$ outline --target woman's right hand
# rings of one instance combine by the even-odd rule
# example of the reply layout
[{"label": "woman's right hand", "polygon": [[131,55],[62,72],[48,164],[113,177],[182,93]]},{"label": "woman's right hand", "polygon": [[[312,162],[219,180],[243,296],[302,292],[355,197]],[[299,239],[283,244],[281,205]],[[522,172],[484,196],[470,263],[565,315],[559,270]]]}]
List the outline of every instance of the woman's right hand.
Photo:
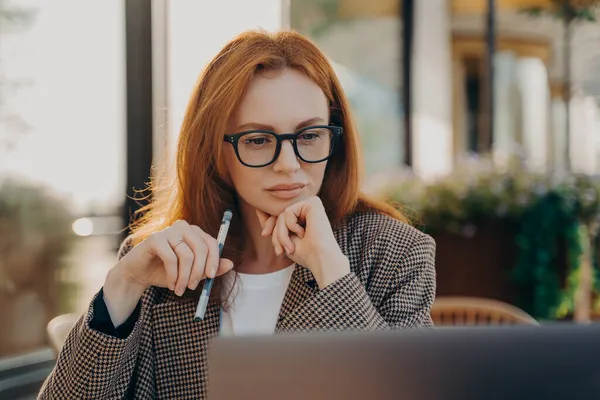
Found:
[{"label": "woman's right hand", "polygon": [[227,272],[233,268],[232,261],[225,259],[219,259],[219,253],[216,239],[208,235],[197,226],[191,225],[184,221],[178,221],[171,226],[159,232],[153,234],[132,249],[109,271],[103,288],[104,300],[112,321],[115,327],[124,323],[134,310],[145,290],[151,286],[168,287],[178,295],[182,295],[187,287],[193,290],[197,287],[200,281],[207,277],[213,278]]},{"label": "woman's right hand", "polygon": [[192,290],[196,288],[201,281],[207,277],[212,278],[224,274],[233,268],[233,262],[227,259],[219,259],[219,251],[216,239],[207,234],[198,226],[189,224],[185,221],[179,220],[169,227],[153,234],[133,248],[114,267],[120,270],[120,276],[127,282],[144,290],[151,286],[167,287],[181,297],[187,287]]}]

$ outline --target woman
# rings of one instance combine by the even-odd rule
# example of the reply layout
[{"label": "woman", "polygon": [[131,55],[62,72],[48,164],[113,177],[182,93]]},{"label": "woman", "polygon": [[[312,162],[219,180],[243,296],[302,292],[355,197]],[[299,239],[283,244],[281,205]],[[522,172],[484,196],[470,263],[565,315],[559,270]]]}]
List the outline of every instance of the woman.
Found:
[{"label": "woman", "polygon": [[[345,95],[326,57],[308,40],[295,33],[246,32],[233,40],[213,59],[200,78],[193,93],[181,128],[177,159],[177,178],[173,184],[155,184],[153,200],[120,250],[119,260],[109,273],[103,287],[69,335],[56,366],[42,388],[39,398],[202,398],[206,396],[207,343],[218,334],[269,334],[287,331],[370,330],[432,326],[429,310],[435,295],[434,240],[406,224],[395,209],[359,194],[362,165],[358,136]],[[213,298],[202,321],[193,320],[199,292],[204,277],[218,277]],[[225,209],[233,208],[234,216],[221,260],[215,238]]]}]

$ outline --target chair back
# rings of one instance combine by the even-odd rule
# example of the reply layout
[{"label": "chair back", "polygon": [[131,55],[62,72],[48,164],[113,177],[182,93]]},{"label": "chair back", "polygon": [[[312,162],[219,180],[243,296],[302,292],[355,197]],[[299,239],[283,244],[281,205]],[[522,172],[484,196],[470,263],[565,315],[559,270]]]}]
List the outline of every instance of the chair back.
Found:
[{"label": "chair back", "polygon": [[530,315],[524,311],[514,306],[497,300],[491,299],[472,297],[459,297],[449,296],[437,298],[431,308],[431,316],[436,326],[450,326],[487,325],[513,325],[517,324],[534,325],[540,324]]},{"label": "chair back", "polygon": [[53,350],[56,356],[59,354],[70,331],[81,316],[79,314],[71,313],[69,314],[64,314],[54,317],[47,325],[47,333]]}]

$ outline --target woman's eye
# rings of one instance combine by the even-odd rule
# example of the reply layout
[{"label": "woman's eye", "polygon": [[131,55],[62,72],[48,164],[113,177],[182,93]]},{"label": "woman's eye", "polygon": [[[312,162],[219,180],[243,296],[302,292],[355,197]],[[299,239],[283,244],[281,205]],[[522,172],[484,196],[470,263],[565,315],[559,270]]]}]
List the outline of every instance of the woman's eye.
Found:
[{"label": "woman's eye", "polygon": [[313,140],[319,137],[319,135],[318,133],[310,132],[305,132],[307,133],[302,133],[299,137],[300,140],[307,141]]},{"label": "woman's eye", "polygon": [[250,145],[257,146],[263,145],[270,142],[270,138],[269,137],[261,136],[256,136],[254,137],[245,138],[244,140],[244,144]]}]

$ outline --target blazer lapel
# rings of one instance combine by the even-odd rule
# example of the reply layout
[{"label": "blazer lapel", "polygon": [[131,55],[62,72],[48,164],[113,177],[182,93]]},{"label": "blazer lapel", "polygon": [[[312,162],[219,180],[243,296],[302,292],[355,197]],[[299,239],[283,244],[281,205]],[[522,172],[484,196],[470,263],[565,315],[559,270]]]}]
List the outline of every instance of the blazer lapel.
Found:
[{"label": "blazer lapel", "polygon": [[305,302],[312,293],[318,290],[316,282],[310,270],[302,266],[297,264],[291,278],[282,303],[276,328],[277,332],[285,323],[286,329],[290,328],[286,322],[291,313],[301,304]]},{"label": "blazer lapel", "polygon": [[156,385],[159,398],[204,398],[206,394],[208,346],[210,340],[218,335],[220,323],[220,308],[213,303],[208,306],[205,318],[200,322],[193,320],[198,301],[176,299],[174,295],[170,295],[171,300],[154,306],[152,314],[153,324],[153,334],[156,362]]}]

